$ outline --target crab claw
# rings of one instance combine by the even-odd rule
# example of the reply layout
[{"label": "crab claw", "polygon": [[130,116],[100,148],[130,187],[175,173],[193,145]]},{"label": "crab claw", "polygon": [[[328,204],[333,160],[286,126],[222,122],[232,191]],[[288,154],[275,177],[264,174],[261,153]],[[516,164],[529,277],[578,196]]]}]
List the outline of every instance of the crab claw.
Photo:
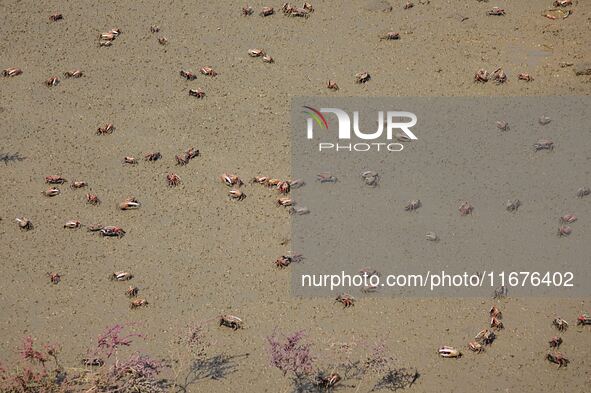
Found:
[{"label": "crab claw", "polygon": [[438,352],[441,357],[448,358],[458,358],[462,356],[462,353],[458,350],[452,347],[448,346],[444,346],[440,348],[439,348]]},{"label": "crab claw", "polygon": [[123,210],[127,210],[138,209],[141,205],[141,203],[136,199],[132,197],[130,197],[119,204],[119,209]]}]

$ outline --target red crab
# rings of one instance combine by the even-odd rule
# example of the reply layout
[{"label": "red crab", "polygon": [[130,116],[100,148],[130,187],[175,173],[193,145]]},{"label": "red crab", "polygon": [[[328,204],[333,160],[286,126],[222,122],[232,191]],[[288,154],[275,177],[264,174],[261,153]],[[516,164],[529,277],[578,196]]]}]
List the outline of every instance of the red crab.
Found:
[{"label": "red crab", "polygon": [[346,293],[345,293],[338,295],[338,296],[335,300],[335,302],[338,302],[344,305],[344,309],[349,307],[354,306],[355,300],[352,296]]},{"label": "red crab", "polygon": [[101,203],[101,202],[97,195],[89,193],[87,193],[86,196],[87,203],[94,205],[97,205]]},{"label": "red crab", "polygon": [[465,201],[460,205],[459,210],[462,216],[468,215],[471,214],[474,208],[469,202]]},{"label": "red crab", "polygon": [[169,173],[166,178],[167,182],[167,183],[170,187],[174,187],[179,185],[181,182],[181,180],[179,176],[173,173]]},{"label": "red crab", "polygon": [[114,226],[104,226],[100,231],[101,236],[106,237],[118,237],[120,238],[124,236],[126,232],[120,227]]},{"label": "red crab", "polygon": [[56,175],[45,176],[45,182],[49,184],[62,184],[66,182],[67,182],[67,180],[60,176]]}]

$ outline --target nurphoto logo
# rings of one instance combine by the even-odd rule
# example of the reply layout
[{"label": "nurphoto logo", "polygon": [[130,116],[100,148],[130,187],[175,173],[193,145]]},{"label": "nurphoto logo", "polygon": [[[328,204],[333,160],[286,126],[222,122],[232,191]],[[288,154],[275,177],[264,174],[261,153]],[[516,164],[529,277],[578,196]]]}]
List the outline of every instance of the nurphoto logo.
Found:
[{"label": "nurphoto logo", "polygon": [[[309,106],[303,106],[305,114],[310,115],[307,119],[307,139],[315,139],[314,124],[322,130],[329,130],[330,124],[324,114],[332,114],[336,117],[338,125],[338,142],[318,142],[319,151],[329,150],[340,151],[354,151],[361,152],[373,150],[380,151],[402,151],[404,147],[401,143],[396,142],[392,143],[392,138],[401,141],[409,141],[419,139],[410,129],[417,124],[417,117],[414,113],[405,111],[377,111],[377,131],[365,132],[360,129],[360,118],[359,111],[352,111],[353,122],[351,116],[345,110],[337,108],[320,108],[319,110]],[[351,141],[352,135],[359,140],[373,142],[345,143],[339,143]],[[321,138],[327,137],[326,133],[319,133]],[[384,139],[384,128],[386,131]]]}]

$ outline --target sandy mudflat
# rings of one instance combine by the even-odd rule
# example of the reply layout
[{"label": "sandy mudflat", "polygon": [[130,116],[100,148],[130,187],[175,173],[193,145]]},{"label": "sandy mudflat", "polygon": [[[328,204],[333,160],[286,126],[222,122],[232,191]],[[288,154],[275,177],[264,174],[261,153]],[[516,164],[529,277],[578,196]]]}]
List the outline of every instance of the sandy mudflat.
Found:
[{"label": "sandy mudflat", "polygon": [[[552,1],[416,1],[413,9],[402,10],[403,1],[389,1],[393,11],[382,13],[380,1],[314,1],[316,11],[307,19],[256,15],[264,4],[280,9],[281,3],[254,2],[255,16],[243,17],[240,12],[243,2],[168,1],[116,2],[5,1],[0,2],[0,68],[21,67],[22,76],[0,79],[0,153],[19,153],[27,159],[0,165],[2,184],[0,193],[0,359],[11,360],[23,335],[62,343],[64,364],[76,364],[104,326],[132,321],[148,338],[136,348],[168,360],[174,335],[188,324],[208,320],[224,312],[244,317],[245,329],[235,332],[207,323],[205,331],[213,343],[208,353],[232,356],[226,377],[215,380],[205,378],[189,386],[189,391],[290,392],[291,381],[269,365],[264,340],[276,327],[281,333],[305,328],[322,369],[344,358],[337,343],[352,344],[351,360],[364,358],[363,344],[385,341],[398,367],[416,368],[421,376],[408,391],[421,392],[583,392],[591,382],[591,329],[574,327],[576,315],[591,308],[591,299],[509,298],[501,302],[506,328],[492,347],[479,356],[469,353],[459,361],[439,359],[434,351],[442,344],[462,347],[486,324],[491,299],[398,299],[365,297],[347,312],[329,299],[296,299],[289,295],[289,269],[277,270],[271,263],[289,248],[280,242],[290,236],[289,217],[274,207],[275,192],[247,185],[248,198],[238,204],[227,201],[227,188],[216,178],[226,170],[248,179],[261,173],[280,178],[290,177],[290,100],[292,96],[503,96],[590,95],[591,77],[559,64],[591,62],[590,4],[580,0],[569,18],[554,22],[539,15]],[[564,190],[582,224],[572,237],[589,237],[591,198],[576,200],[574,193],[579,186],[590,186],[589,157],[558,150],[564,172],[577,167],[576,183]],[[558,370],[544,359],[548,339],[556,333],[550,322],[558,314],[572,323],[561,348],[571,359],[569,367]],[[115,270],[129,270],[150,306],[130,312],[124,284],[107,280]],[[62,229],[67,219],[121,226],[128,232],[122,239],[104,239],[81,230]],[[62,186],[62,196],[43,198],[44,177],[53,174],[90,183],[89,189],[75,190]],[[503,85],[473,83],[473,73],[480,68],[492,70],[502,65],[511,80]],[[345,392],[369,392],[378,378],[370,375],[361,381],[345,380],[339,390]],[[131,167],[121,165],[123,155],[140,157],[148,151],[160,151],[164,159]],[[207,64],[220,72],[216,78],[180,79],[179,69],[197,70]],[[65,79],[53,89],[42,85],[46,79],[78,67],[85,73],[81,79]],[[175,167],[173,157],[192,145],[203,154],[184,167]],[[98,48],[98,34],[118,26],[124,33],[108,48]],[[139,211],[120,212],[115,204],[132,194],[144,203]],[[248,48],[264,48],[276,61],[272,65],[247,56]],[[35,222],[34,231],[19,231],[13,218],[25,215]],[[176,190],[167,188],[163,177],[171,170],[184,181]],[[110,136],[95,136],[96,127],[112,121],[117,130]],[[371,82],[356,86],[353,75],[364,69],[372,74]],[[378,35],[390,30],[401,32],[400,41],[379,41]],[[89,207],[83,197],[91,189],[104,203]],[[188,96],[188,88],[204,88],[207,97],[200,101]],[[62,283],[51,286],[45,273],[52,271],[62,273]],[[495,5],[506,8],[507,16],[486,16],[486,11]],[[589,143],[589,128],[576,135],[560,136]],[[324,87],[328,79],[336,80],[341,90],[333,93]],[[527,72],[536,79],[530,83],[516,80],[518,72]],[[65,19],[52,24],[47,17],[58,10]],[[421,237],[406,247],[421,247],[425,240]],[[166,36],[168,45],[158,45],[157,36]],[[161,26],[158,34],[149,33],[152,24]],[[475,183],[473,199],[478,200],[479,185]],[[477,245],[465,255],[479,255]]]}]

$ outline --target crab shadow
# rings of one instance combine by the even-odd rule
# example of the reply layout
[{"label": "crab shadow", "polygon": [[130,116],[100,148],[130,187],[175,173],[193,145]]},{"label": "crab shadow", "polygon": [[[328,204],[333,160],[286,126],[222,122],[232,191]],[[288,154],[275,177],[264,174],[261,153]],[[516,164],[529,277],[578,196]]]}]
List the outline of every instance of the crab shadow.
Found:
[{"label": "crab shadow", "polygon": [[20,156],[22,155],[18,152],[14,153],[0,153],[0,161],[2,161],[7,165],[8,165],[8,163],[24,161],[27,157]]},{"label": "crab shadow", "polygon": [[235,355],[232,356],[224,354],[219,354],[194,360],[182,384],[176,384],[175,389],[176,392],[188,392],[190,386],[201,380],[207,379],[220,380],[225,378],[237,370],[237,359],[250,356],[246,352],[245,354]]},{"label": "crab shadow", "polygon": [[386,390],[395,391],[408,388],[412,386],[420,376],[419,372],[415,369],[398,368],[400,369],[392,369],[385,373],[378,381],[371,390],[372,392],[382,390]]}]

